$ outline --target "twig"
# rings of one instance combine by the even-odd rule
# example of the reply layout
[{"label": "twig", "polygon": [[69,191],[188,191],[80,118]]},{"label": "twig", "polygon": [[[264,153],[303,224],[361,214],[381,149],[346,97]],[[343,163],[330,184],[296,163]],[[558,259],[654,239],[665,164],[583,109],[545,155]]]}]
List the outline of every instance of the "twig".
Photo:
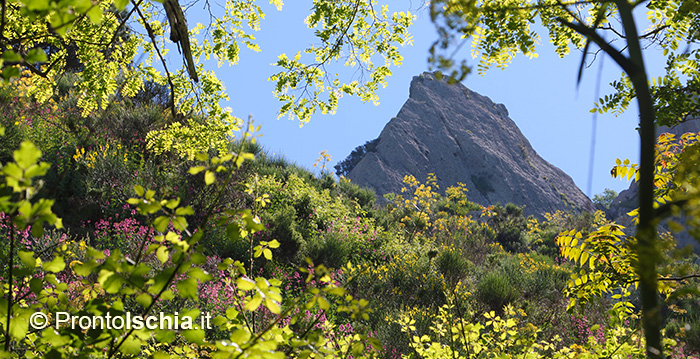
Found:
[{"label": "twig", "polygon": [[159,59],[160,59],[166,73],[168,82],[170,87],[171,96],[172,98],[171,111],[173,118],[176,118],[175,102],[175,98],[174,85],[172,81],[171,75],[167,67],[166,61],[164,59],[157,44],[154,33],[147,20],[135,2],[132,0],[133,5],[134,4],[136,11],[140,18],[143,22],[146,29]]},{"label": "twig", "polygon": [[698,278],[700,278],[700,274],[689,274],[691,275],[687,275],[678,277],[661,277],[657,279],[660,281],[681,281],[689,279]]},{"label": "twig", "polygon": [[116,39],[120,29],[122,28],[131,16],[138,8],[138,7],[142,2],[144,0],[139,0],[137,4],[136,2],[131,10],[124,18],[116,29],[112,37],[107,46],[108,47],[112,45]]}]

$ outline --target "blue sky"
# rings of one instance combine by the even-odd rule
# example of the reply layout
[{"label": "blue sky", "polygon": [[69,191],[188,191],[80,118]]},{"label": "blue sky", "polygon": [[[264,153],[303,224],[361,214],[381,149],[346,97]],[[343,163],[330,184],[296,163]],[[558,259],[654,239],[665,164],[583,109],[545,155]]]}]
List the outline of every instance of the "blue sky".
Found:
[{"label": "blue sky", "polygon": [[[427,59],[429,47],[436,37],[426,9],[415,11],[419,4],[415,3],[412,11],[417,17],[412,32],[414,39],[413,46],[403,48],[404,62],[400,68],[392,68],[393,74],[387,88],[379,90],[380,106],[350,98],[342,98],[336,115],[316,115],[301,129],[298,122],[284,118],[277,120],[277,114],[280,104],[273,96],[273,84],[266,79],[278,70],[271,65],[280,53],[294,54],[314,41],[311,30],[306,29],[303,20],[311,5],[306,2],[286,3],[282,12],[277,12],[270,6],[264,7],[267,17],[262,22],[262,29],[255,34],[262,49],[258,54],[243,48],[239,65],[219,67],[217,74],[224,82],[231,99],[226,105],[232,107],[234,115],[244,119],[251,115],[257,124],[262,125],[260,142],[271,152],[284,155],[287,159],[310,169],[323,149],[332,156],[331,166],[343,159],[356,147],[378,136],[385,124],[396,115],[408,96],[409,85],[412,77],[428,69]],[[592,189],[588,192],[589,157],[592,134],[592,115],[589,111],[593,106],[596,79],[599,71],[599,62],[586,69],[582,83],[577,87],[576,76],[581,56],[577,50],[563,60],[556,56],[544,37],[538,52],[540,58],[530,59],[519,57],[505,70],[491,69],[482,77],[475,73],[470,74],[463,83],[467,87],[507,107],[512,118],[540,156],[569,174],[580,188],[590,197],[608,188],[620,191],[628,187],[628,183],[611,178],[609,173],[617,157],[637,162],[639,147],[636,129],[637,123],[636,104],[623,116],[599,115],[598,119]],[[610,93],[609,83],[619,78],[621,71],[610,59],[605,59],[600,94]],[[389,1],[391,11],[401,11],[408,1]],[[657,66],[646,64],[652,75],[661,70],[659,59],[647,59]],[[467,55],[469,48],[464,49],[462,55]]]}]

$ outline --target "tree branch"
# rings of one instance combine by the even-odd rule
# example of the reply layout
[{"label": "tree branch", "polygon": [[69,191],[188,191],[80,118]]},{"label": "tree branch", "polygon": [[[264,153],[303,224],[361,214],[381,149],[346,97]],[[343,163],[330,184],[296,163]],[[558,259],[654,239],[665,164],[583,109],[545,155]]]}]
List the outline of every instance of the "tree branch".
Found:
[{"label": "tree branch", "polygon": [[163,66],[166,73],[170,89],[172,101],[171,107],[171,111],[173,118],[176,118],[174,85],[172,81],[171,75],[167,67],[166,62],[161,53],[156,41],[154,33],[147,20],[134,1],[132,0],[132,5],[133,3],[139,18],[144,22],[144,26],[147,31],[155,50]]},{"label": "tree branch", "polygon": [[131,16],[137,9],[143,0],[139,0],[138,3],[134,3],[134,7],[131,10],[124,18],[119,25],[115,30],[113,35],[111,39],[106,47],[108,47],[112,46],[117,37],[119,33],[119,31],[125,24]]},{"label": "tree branch", "polygon": [[661,277],[657,279],[660,281],[681,281],[689,279],[698,278],[700,278],[700,274],[689,274],[691,275],[687,275],[678,277]]},{"label": "tree branch", "polygon": [[0,15],[1,16],[0,23],[0,51],[4,51],[4,45],[5,39],[4,34],[6,19],[6,15],[7,1],[5,0],[1,0],[1,7],[2,7]]},{"label": "tree branch", "polygon": [[591,41],[595,43],[615,61],[624,71],[628,73],[635,70],[635,67],[633,63],[619,51],[607,42],[593,29],[579,23],[572,23],[562,18],[557,18],[557,21],[579,33],[587,37]]}]

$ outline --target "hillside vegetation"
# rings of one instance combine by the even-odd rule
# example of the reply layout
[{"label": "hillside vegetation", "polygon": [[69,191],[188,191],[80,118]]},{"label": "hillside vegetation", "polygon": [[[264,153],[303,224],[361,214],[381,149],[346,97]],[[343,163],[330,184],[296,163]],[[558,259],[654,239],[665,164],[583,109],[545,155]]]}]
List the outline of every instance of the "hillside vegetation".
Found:
[{"label": "hillside vegetation", "polygon": [[[424,357],[644,357],[631,249],[633,239],[599,213],[549,213],[544,221],[522,215],[522,208],[511,204],[486,208],[472,203],[464,186],[438,189],[435,178],[417,179],[407,174],[402,192],[385,196],[388,204],[380,207],[373,192],[324,172],[318,177],[278,156],[270,156],[250,134],[246,140],[226,143],[227,154],[213,150],[189,160],[175,151],[156,153],[143,134],[174,123],[164,104],[148,100],[163,89],[153,85],[135,97],[121,99],[104,112],[83,119],[74,113],[74,89],[68,86],[47,105],[38,103],[6,85],[0,93],[3,113],[3,212],[0,224],[2,268],[14,268],[3,276],[13,295],[11,303],[4,297],[0,319],[7,351],[24,357],[63,356],[225,357],[232,355],[275,357],[337,356]],[[59,327],[35,331],[25,318],[37,311],[48,313],[67,311],[74,315],[154,313],[196,317],[211,313],[212,328],[176,330],[130,330]],[[667,351],[675,358],[687,358],[700,351],[700,327],[696,278],[689,276],[663,286]],[[663,273],[677,277],[699,272],[696,257],[675,248],[671,235],[667,235]],[[8,303],[13,307],[11,319],[5,315]]]},{"label": "hillside vegetation", "polygon": [[[266,152],[256,141],[260,129],[232,115],[223,83],[204,63],[237,65],[242,49],[262,50],[254,37],[267,10],[282,11],[283,1],[234,0],[181,4],[176,0],[12,0],[0,2],[0,281],[0,358],[364,358],[697,358],[700,347],[700,267],[690,248],[678,248],[672,234],[659,230],[659,223],[700,240],[700,133],[655,136],[656,126],[671,126],[700,115],[697,104],[700,80],[700,6],[693,0],[532,1],[527,0],[427,1],[439,37],[430,51],[429,63],[447,73],[447,83],[464,78],[471,68],[464,62],[457,66],[463,43],[472,42],[468,53],[478,72],[505,67],[519,52],[534,59],[542,29],[560,57],[581,49],[580,81],[589,54],[599,49],[624,71],[593,111],[620,114],[636,102],[640,116],[640,163],[618,159],[610,174],[639,184],[639,208],[628,213],[636,228],[623,228],[600,213],[548,213],[539,219],[523,216],[528,209],[505,203],[484,208],[469,201],[478,195],[462,183],[439,189],[436,174],[402,173],[403,182],[380,200],[371,191],[324,172],[319,176]],[[295,53],[278,55],[270,79],[281,115],[306,123],[317,113],[335,113],[343,96],[378,103],[377,91],[403,60],[400,48],[413,42],[408,30],[416,16],[407,11],[393,11],[373,0],[313,0],[303,21],[313,39]],[[384,139],[361,146],[339,170],[356,170],[390,142]],[[649,79],[642,54],[650,48],[661,48],[666,61],[662,77]],[[527,162],[534,159],[524,146],[512,151]],[[488,178],[474,178],[483,192],[490,192]],[[638,31],[637,19],[648,18],[648,30]],[[186,24],[188,18],[203,17],[205,24]],[[273,35],[290,36],[289,29],[279,27]],[[324,169],[329,156],[322,151],[320,162]]]}]

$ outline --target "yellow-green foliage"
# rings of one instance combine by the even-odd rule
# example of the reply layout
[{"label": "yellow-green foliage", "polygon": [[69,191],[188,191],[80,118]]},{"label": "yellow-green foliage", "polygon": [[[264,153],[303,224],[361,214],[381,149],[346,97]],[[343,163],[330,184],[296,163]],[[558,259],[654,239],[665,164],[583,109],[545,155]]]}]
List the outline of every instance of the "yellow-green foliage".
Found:
[{"label": "yellow-green foliage", "polygon": [[281,179],[274,175],[261,176],[255,183],[250,184],[255,187],[256,192],[268,194],[270,199],[270,206],[273,208],[283,205],[293,205],[298,203],[302,199],[308,200],[307,206],[311,213],[307,213],[315,223],[322,222],[328,224],[335,220],[344,218],[345,221],[349,221],[355,218],[347,218],[346,214],[352,213],[352,208],[348,208],[340,197],[333,197],[328,189],[319,190],[311,185],[295,174],[291,174],[285,179]]},{"label": "yellow-green foliage", "polygon": [[[415,246],[414,251],[405,251],[379,263],[368,263],[356,266],[348,275],[353,278],[353,285],[358,291],[366,294],[366,296],[378,299],[375,305],[380,309],[410,304],[417,304],[429,306],[435,303],[444,302],[443,291],[450,290],[444,276],[433,269],[428,254],[429,246]],[[379,299],[389,296],[396,300],[389,302]]]},{"label": "yellow-green foliage", "polygon": [[[212,319],[212,323],[226,338],[211,341],[205,340],[205,330],[197,325],[177,331],[126,326],[109,328],[95,327],[78,335],[68,325],[54,328],[51,324],[44,330],[30,331],[29,316],[38,312],[53,314],[59,312],[90,316],[126,316],[133,311],[144,317],[158,310],[172,316],[171,306],[176,302],[187,303],[173,314],[193,321],[201,312],[190,303],[197,301],[199,284],[212,280],[212,275],[201,268],[205,258],[198,243],[208,227],[203,226],[191,231],[188,218],[194,214],[193,208],[181,204],[180,198],[162,199],[153,191],[135,185],[136,197],[128,200],[146,220],[154,236],[139,238],[138,251],[130,257],[118,250],[102,251],[86,245],[69,241],[57,246],[50,260],[42,260],[37,248],[18,248],[20,235],[26,237],[30,226],[32,234],[39,239],[44,233],[44,223],[61,228],[61,221],[51,211],[52,200],[36,199],[35,177],[44,175],[50,166],[38,161],[42,153],[29,142],[24,142],[14,153],[14,162],[3,163],[0,190],[13,195],[0,197],[0,209],[9,228],[8,248],[0,253],[0,260],[8,265],[7,280],[0,289],[0,301],[7,310],[0,313],[0,355],[28,357],[103,357],[148,355],[156,358],[189,356],[283,358],[291,352],[298,356],[349,354],[359,358],[376,350],[377,342],[361,333],[336,332],[333,323],[325,323],[323,333],[306,331],[297,335],[281,319],[286,318],[288,323],[300,320],[302,309],[328,311],[332,300],[338,313],[346,313],[349,321],[368,320],[368,301],[355,299],[333,281],[328,270],[321,266],[314,268],[305,281],[318,283],[304,296],[291,299],[282,305],[281,281],[248,273],[241,262],[225,258],[217,267],[228,274],[227,283],[238,299],[237,306],[228,308],[225,314]],[[193,175],[204,174],[206,185],[225,189],[248,155],[242,154],[210,158],[202,153],[196,157],[205,163],[190,170]],[[217,226],[227,226],[227,234],[232,241],[250,236],[264,228],[257,216],[247,209],[225,211],[217,215]],[[254,247],[253,256],[272,260],[272,250],[280,244],[271,240]],[[274,316],[266,325],[259,328],[252,323],[261,308]],[[159,262],[159,266],[150,265],[145,259],[150,256]],[[69,290],[79,291],[79,297],[68,296]],[[18,294],[16,283],[22,283],[22,295]],[[205,225],[213,215],[205,213]],[[234,164],[235,169],[224,166],[228,161]]]},{"label": "yellow-green foliage", "polygon": [[157,154],[161,154],[169,151],[173,151],[183,158],[193,160],[197,153],[207,152],[210,150],[216,150],[220,153],[226,153],[229,140],[229,136],[232,136],[234,131],[239,131],[241,123],[240,119],[235,119],[231,122],[213,122],[199,123],[195,121],[188,121],[185,126],[178,122],[171,124],[166,128],[162,130],[158,130],[148,133],[147,140],[148,148],[152,150]]},{"label": "yellow-green foliage", "polygon": [[463,231],[473,223],[471,218],[461,213],[464,209],[472,205],[467,199],[467,187],[461,183],[447,188],[445,192],[445,207],[460,216],[452,216],[438,208],[438,202],[442,197],[439,193],[439,187],[436,176],[431,173],[423,184],[411,175],[406,175],[403,181],[404,185],[400,194],[396,194],[390,197],[392,204],[390,208],[390,213],[399,219],[399,228],[405,233],[405,237],[410,241],[416,238],[423,240],[427,239],[434,240],[439,238],[446,239],[451,237],[451,231]]},{"label": "yellow-green foliage", "polygon": [[122,145],[118,143],[118,144],[112,146],[108,143],[100,146],[98,148],[86,151],[85,148],[76,148],[75,154],[73,156],[73,160],[82,163],[88,168],[93,169],[98,161],[102,162],[99,158],[101,157],[103,161],[108,157],[112,160],[120,161],[126,164],[129,160],[129,156],[128,151],[122,151]]},{"label": "yellow-green foliage", "polygon": [[[579,268],[578,272],[573,274],[565,293],[570,297],[569,310],[579,302],[585,302],[605,294],[617,293],[612,296],[618,301],[614,306],[631,313],[636,308],[629,300],[630,291],[638,286],[638,275],[635,269],[637,261],[637,239],[625,233],[625,227],[612,223],[605,223],[601,214],[597,213],[595,222],[598,229],[587,234],[574,230],[564,231],[556,238],[563,257],[575,263]],[[681,208],[691,213],[696,210],[693,193],[698,192],[692,181],[688,182],[687,172],[690,167],[684,162],[679,161],[679,156],[691,156],[697,145],[698,134],[688,133],[678,137],[672,134],[662,134],[657,141],[656,152],[655,183],[656,187],[655,206],[660,212],[660,216],[666,216]],[[679,285],[677,280],[662,280],[685,275],[684,266],[675,266],[674,256],[681,254],[675,252],[676,244],[671,234],[661,235],[655,245],[663,254],[660,280],[657,289],[668,298]],[[638,165],[626,160],[622,161],[618,159],[611,172],[615,177],[638,180],[639,176]],[[636,223],[638,214],[636,209],[629,213]],[[677,171],[679,165],[682,171]],[[688,163],[693,163],[691,158]]]},{"label": "yellow-green foliage", "polygon": [[[575,344],[564,346],[559,335],[554,336],[550,341],[539,339],[538,334],[542,331],[527,320],[527,313],[508,305],[503,308],[503,315],[497,315],[494,311],[484,313],[482,318],[467,319],[454,305],[447,304],[440,307],[438,313],[433,318],[429,333],[424,334],[417,331],[415,311],[406,312],[396,321],[401,327],[403,332],[411,339],[410,344],[413,354],[403,356],[407,358],[526,358],[532,359],[547,358],[604,358],[624,359],[645,357],[644,339],[635,329],[628,326],[620,325],[604,328],[604,338],[589,337],[584,345]],[[668,348],[677,344],[674,340],[665,340],[665,344]],[[600,329],[597,325],[594,330]]]}]

